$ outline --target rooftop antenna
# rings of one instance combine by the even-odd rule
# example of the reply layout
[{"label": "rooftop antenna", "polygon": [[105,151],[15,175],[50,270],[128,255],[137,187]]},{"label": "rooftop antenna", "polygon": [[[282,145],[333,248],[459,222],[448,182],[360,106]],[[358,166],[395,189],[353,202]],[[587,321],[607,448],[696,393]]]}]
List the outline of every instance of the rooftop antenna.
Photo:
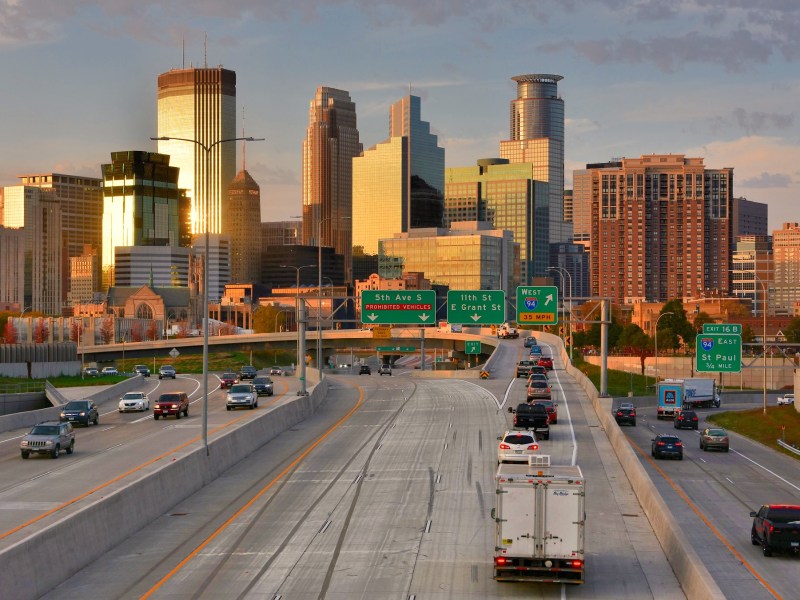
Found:
[{"label": "rooftop antenna", "polygon": [[242,171],[245,171],[245,147],[246,143],[245,136],[245,128],[244,124],[245,120],[245,109],[243,105],[242,107],[242,164]]},{"label": "rooftop antenna", "polygon": [[185,38],[182,38],[182,69],[185,69]]},{"label": "rooftop antenna", "polygon": [[204,68],[207,68],[207,32],[204,32]]}]

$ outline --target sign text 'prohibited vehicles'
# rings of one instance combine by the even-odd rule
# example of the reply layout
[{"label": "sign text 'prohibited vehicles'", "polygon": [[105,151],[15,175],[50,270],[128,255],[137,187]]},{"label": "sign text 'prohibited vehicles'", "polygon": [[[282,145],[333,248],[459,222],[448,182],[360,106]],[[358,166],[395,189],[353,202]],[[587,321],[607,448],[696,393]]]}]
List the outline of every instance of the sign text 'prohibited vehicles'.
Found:
[{"label": "sign text 'prohibited vehicles'", "polygon": [[361,322],[365,324],[408,324],[417,325],[436,324],[436,292],[432,290],[401,290],[397,291],[375,290],[363,290],[361,297]]}]

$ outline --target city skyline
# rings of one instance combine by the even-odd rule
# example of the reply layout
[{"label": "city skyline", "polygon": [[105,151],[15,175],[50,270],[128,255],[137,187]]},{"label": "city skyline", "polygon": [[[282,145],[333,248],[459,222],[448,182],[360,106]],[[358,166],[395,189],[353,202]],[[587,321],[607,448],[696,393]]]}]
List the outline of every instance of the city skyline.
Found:
[{"label": "city skyline", "polygon": [[[154,2],[116,3],[112,9],[91,1],[74,3],[42,0],[38,3],[4,2],[0,9],[0,70],[5,84],[0,185],[15,185],[21,173],[54,172],[100,177],[100,166],[112,152],[129,149],[157,151],[149,136],[157,134],[157,76],[173,68],[223,65],[237,74],[237,104],[247,109],[247,133],[268,139],[248,149],[248,169],[262,188],[262,218],[278,221],[300,213],[302,198],[302,141],[308,121],[308,99],[320,85],[348,90],[357,108],[362,143],[367,149],[385,138],[386,113],[391,103],[411,92],[422,97],[426,116],[446,153],[448,167],[471,166],[480,158],[498,157],[499,141],[507,139],[508,101],[516,95],[511,77],[520,73],[560,73],[559,92],[565,103],[565,185],[570,188],[573,171],[588,163],[660,152],[702,157],[709,168],[734,168],[734,195],[770,205],[769,232],[795,217],[800,183],[797,115],[800,7],[769,5],[752,14],[733,1],[675,2],[596,2],[578,9],[558,2],[435,5],[412,2],[345,2],[329,8],[323,5],[242,2],[232,6],[211,0],[201,7],[179,0],[165,8]],[[103,84],[104,74],[117,72],[123,63],[125,76]]]}]

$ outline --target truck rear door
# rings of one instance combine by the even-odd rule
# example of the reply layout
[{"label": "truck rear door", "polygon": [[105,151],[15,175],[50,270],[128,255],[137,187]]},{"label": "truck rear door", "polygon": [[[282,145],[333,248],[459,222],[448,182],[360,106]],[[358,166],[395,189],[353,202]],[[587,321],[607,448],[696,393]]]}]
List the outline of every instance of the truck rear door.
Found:
[{"label": "truck rear door", "polygon": [[536,486],[528,484],[515,485],[507,484],[499,498],[501,510],[499,511],[500,541],[509,556],[534,556],[536,548],[535,524],[536,518]]},{"label": "truck rear door", "polygon": [[583,549],[583,527],[579,524],[583,519],[583,497],[578,486],[559,482],[550,482],[545,491],[546,499],[544,510],[544,533],[545,557],[570,557],[574,556]]}]

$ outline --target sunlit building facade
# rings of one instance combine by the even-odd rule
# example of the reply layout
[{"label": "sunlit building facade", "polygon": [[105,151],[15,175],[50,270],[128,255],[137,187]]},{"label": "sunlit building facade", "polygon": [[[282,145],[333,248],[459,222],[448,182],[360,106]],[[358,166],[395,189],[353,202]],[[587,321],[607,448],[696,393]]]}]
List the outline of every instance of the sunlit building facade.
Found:
[{"label": "sunlit building facade", "polygon": [[777,316],[794,316],[795,305],[800,299],[800,223],[794,222],[790,223],[783,223],[781,228],[773,231],[773,249],[775,272],[775,307]]},{"label": "sunlit building facade", "polygon": [[114,248],[115,254],[115,286],[122,287],[149,285],[165,288],[172,287],[180,287],[185,288],[189,286],[189,268],[192,251],[190,247],[162,246],[118,246]]},{"label": "sunlit building facade", "polygon": [[364,151],[362,155],[353,159],[353,248],[363,255],[377,254],[378,240],[416,228],[441,227],[443,216],[445,150],[439,146],[437,136],[430,133],[430,124],[421,120],[420,97],[410,95],[393,104],[390,110],[390,138]]},{"label": "sunlit building facade", "polygon": [[[180,169],[178,187],[186,190],[191,202],[191,233],[222,233],[222,210],[227,187],[236,174],[236,145],[217,141],[236,138],[236,72],[221,67],[205,68],[174,69],[158,76],[158,137],[186,138],[200,143],[177,140],[158,140],[158,152],[170,156],[172,165]],[[204,201],[207,188],[210,192],[209,215],[205,216]],[[200,144],[209,149],[208,154]]]},{"label": "sunlit building facade", "polygon": [[[223,297],[225,286],[230,283],[230,241],[228,237],[221,234],[209,235],[208,270],[208,297],[210,302],[217,302]],[[205,235],[194,235],[192,246],[192,257],[189,276],[191,289],[197,289],[197,297],[203,296],[204,268],[206,258],[205,243]]]},{"label": "sunlit building facade", "polygon": [[480,159],[474,167],[446,168],[445,173],[445,200],[444,221],[447,228],[460,221],[486,221],[497,229],[511,231],[515,242],[520,245],[521,269],[521,281],[525,284],[533,284],[533,277],[546,277],[549,258],[549,187],[547,183],[534,179],[535,166],[530,163],[511,163],[506,159]]},{"label": "sunlit building facade", "polygon": [[731,295],[740,298],[745,298],[750,300],[754,316],[763,316],[765,309],[769,317],[775,316],[775,269],[773,257],[772,240],[768,235],[741,235],[736,240],[731,261]]},{"label": "sunlit building facade", "polygon": [[178,187],[179,175],[178,168],[170,165],[170,157],[162,154],[140,151],[121,151],[111,153],[111,163],[102,165],[103,181],[103,212],[102,283],[104,292],[111,286],[122,285],[115,280],[115,253],[117,247],[144,246],[188,247],[191,242],[189,217],[190,203],[183,190]]},{"label": "sunlit building facade", "polygon": [[509,159],[511,163],[531,163],[534,169],[533,179],[549,182],[549,243],[567,242],[572,236],[571,228],[564,220],[564,101],[558,94],[557,84],[564,76],[550,74],[528,74],[511,77],[517,84],[517,98],[510,102],[510,138],[500,143],[500,157]]},{"label": "sunlit building facade", "polygon": [[228,187],[226,207],[223,216],[223,228],[231,243],[231,282],[245,284],[261,282],[261,208],[260,187],[245,168],[243,160],[243,167]]},{"label": "sunlit building facade", "polygon": [[[13,305],[20,306],[19,311],[24,307],[25,295],[25,265],[26,233],[24,229],[8,228],[0,225],[0,306]],[[2,189],[0,189],[0,197],[2,197]]]},{"label": "sunlit building facade", "polygon": [[356,108],[347,91],[320,86],[309,106],[309,122],[303,144],[303,244],[333,247],[336,253],[344,256],[347,281],[351,280],[352,228],[352,160],[362,152],[357,125]]},{"label": "sunlit building facade", "polygon": [[84,248],[84,253],[79,256],[69,258],[69,288],[67,301],[69,305],[88,304],[93,300],[97,291],[101,289],[101,282],[97,274],[102,271],[99,267],[100,259],[99,252],[87,244]]}]

